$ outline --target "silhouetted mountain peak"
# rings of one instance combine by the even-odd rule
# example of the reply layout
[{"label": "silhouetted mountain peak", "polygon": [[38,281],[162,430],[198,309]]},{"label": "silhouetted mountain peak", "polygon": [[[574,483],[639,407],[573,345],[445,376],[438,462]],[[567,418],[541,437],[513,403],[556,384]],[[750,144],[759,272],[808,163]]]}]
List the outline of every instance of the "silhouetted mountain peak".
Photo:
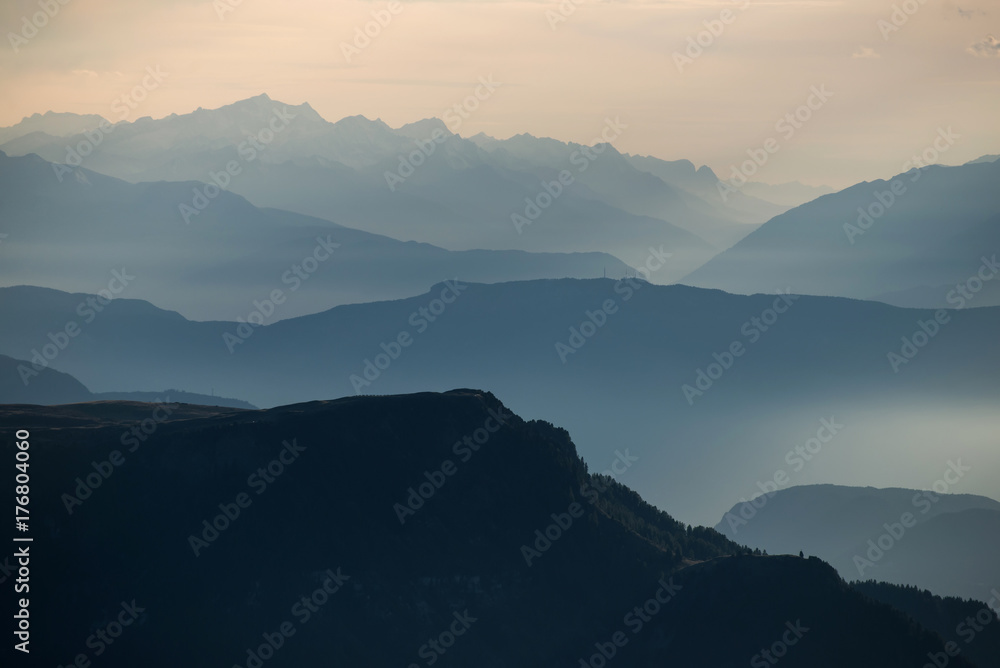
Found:
[{"label": "silhouetted mountain peak", "polygon": [[713,170],[707,165],[703,165],[697,169],[696,172],[699,175],[705,177],[717,178],[717,176]]},{"label": "silhouetted mountain peak", "polygon": [[351,129],[374,128],[391,131],[392,129],[383,121],[379,118],[374,119],[370,119],[360,113],[355,115],[346,116],[332,123],[335,126],[342,129]]},{"label": "silhouetted mountain peak", "polygon": [[439,131],[448,136],[452,135],[446,124],[441,119],[434,117],[419,120],[402,126],[395,130],[396,133],[416,139],[425,139],[430,138],[435,131]]},{"label": "silhouetted mountain peak", "polygon": [[326,122],[308,103],[296,105],[289,104],[272,98],[265,92],[255,96],[249,97],[215,109],[198,109],[202,114],[217,115],[259,115],[265,121],[277,112],[287,112],[294,115],[294,120],[299,123],[303,121],[318,122]]},{"label": "silhouetted mountain peak", "polygon": [[498,141],[494,136],[488,135],[484,132],[481,131],[467,138],[475,143],[482,142],[493,142]]}]

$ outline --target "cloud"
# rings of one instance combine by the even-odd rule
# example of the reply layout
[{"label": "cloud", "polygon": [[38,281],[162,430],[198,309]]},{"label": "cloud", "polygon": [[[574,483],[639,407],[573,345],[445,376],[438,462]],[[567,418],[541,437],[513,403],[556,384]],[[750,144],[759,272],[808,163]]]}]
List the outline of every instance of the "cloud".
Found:
[{"label": "cloud", "polygon": [[76,69],[71,71],[72,74],[80,76],[84,76],[94,78],[99,76],[98,73],[92,70],[84,69]]},{"label": "cloud", "polygon": [[859,46],[852,54],[852,58],[861,59],[869,59],[882,57],[873,48],[865,46]]},{"label": "cloud", "polygon": [[973,55],[979,57],[1000,57],[1000,41],[994,35],[988,35],[984,38],[968,47],[967,51]]}]

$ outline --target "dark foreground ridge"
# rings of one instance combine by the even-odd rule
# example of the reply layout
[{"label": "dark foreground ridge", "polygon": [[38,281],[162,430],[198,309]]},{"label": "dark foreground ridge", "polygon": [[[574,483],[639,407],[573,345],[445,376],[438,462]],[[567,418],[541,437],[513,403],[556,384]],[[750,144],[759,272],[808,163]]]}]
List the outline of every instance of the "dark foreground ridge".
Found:
[{"label": "dark foreground ridge", "polygon": [[[822,560],[753,556],[712,529],[686,527],[608,477],[589,474],[567,432],[543,421],[523,422],[489,393],[459,389],[450,393],[351,398],[252,411],[185,406],[166,417],[152,404],[105,402],[52,407],[0,406],[6,462],[14,459],[13,431],[30,429],[32,460],[32,665],[157,666],[556,666],[767,666],[780,656],[781,666],[913,668],[944,649],[944,641],[909,618],[847,586]],[[959,655],[948,666],[972,666]]]}]

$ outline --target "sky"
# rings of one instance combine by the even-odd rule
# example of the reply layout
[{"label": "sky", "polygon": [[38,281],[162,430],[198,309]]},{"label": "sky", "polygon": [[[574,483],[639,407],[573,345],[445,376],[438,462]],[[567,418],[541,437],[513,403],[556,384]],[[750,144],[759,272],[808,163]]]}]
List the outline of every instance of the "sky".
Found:
[{"label": "sky", "polygon": [[[958,164],[1000,150],[1000,6],[993,0],[745,0],[729,1],[649,0],[534,2],[498,0],[465,0],[388,3],[347,0],[78,0],[4,0],[0,13],[5,42],[0,48],[0,126],[8,126],[33,113],[53,110],[121,117],[111,108],[158,68],[163,76],[128,112],[127,121],[220,106],[261,93],[290,104],[307,102],[329,121],[358,114],[396,126],[443,113],[473,96],[481,78],[500,83],[464,119],[458,134],[484,133],[501,138],[523,133],[592,144],[609,117],[627,126],[614,143],[620,151],[710,165],[720,176],[771,146],[753,179],[776,184],[794,180],[837,187],[900,173],[911,156],[926,153],[939,163]],[[931,150],[940,131],[955,138],[944,151]]]}]

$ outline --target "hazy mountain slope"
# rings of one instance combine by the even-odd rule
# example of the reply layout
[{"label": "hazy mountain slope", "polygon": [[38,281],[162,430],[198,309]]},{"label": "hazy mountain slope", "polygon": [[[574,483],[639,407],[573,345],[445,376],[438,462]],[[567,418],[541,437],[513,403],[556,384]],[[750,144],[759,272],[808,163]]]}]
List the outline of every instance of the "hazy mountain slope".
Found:
[{"label": "hazy mountain slope", "polygon": [[[642,463],[629,469],[627,481],[658,507],[670,508],[681,517],[714,522],[735,501],[758,491],[756,481],[770,479],[780,467],[792,472],[793,485],[846,479],[858,484],[926,485],[937,479],[956,450],[978,461],[961,491],[995,494],[1000,462],[995,446],[998,359],[994,334],[1000,326],[998,309],[956,311],[930,344],[894,373],[886,357],[934,313],[899,309],[872,302],[801,297],[764,332],[752,324],[779,299],[763,295],[747,297],[680,286],[667,287],[599,280],[539,281],[490,285],[440,284],[423,296],[396,301],[342,306],[323,313],[256,328],[231,322],[192,322],[141,302],[114,300],[54,362],[98,391],[174,387],[241,397],[262,406],[353,394],[407,392],[482,383],[510,395],[512,406],[530,417],[549,415],[575,432],[586,460],[603,471],[626,446]],[[0,290],[3,316],[20,326],[0,331],[0,353],[28,358],[71,318],[84,296],[27,288]],[[806,443],[830,419],[841,425],[820,458],[791,469],[785,453]],[[603,326],[563,361],[555,344],[570,348],[570,338],[610,300]],[[700,395],[687,393],[683,385],[705,387],[704,371],[719,358],[731,366]],[[916,448],[928,454],[904,468],[895,465]],[[746,352],[731,362],[721,354],[740,342]]]},{"label": "hazy mountain slope", "polygon": [[[891,488],[885,489],[831,485],[808,485],[787,488],[767,497],[759,513],[745,523],[739,521],[742,504],[733,507],[717,526],[720,531],[746,541],[754,547],[763,547],[779,555],[806,549],[818,554],[845,549],[865,540],[889,518],[897,519],[903,513],[909,511],[923,521],[944,513],[954,513],[972,509],[1000,510],[1000,503],[987,497],[962,494],[940,494],[938,502],[926,503],[918,490]],[[730,513],[736,518],[734,529],[727,520]],[[912,503],[917,496],[919,505]]]},{"label": "hazy mountain slope", "polygon": [[[633,267],[646,261],[651,246],[674,254],[669,263],[650,276],[652,280],[668,284],[709,259],[719,250],[689,231],[660,219],[633,214],[611,205],[579,179],[568,186],[545,209],[534,204],[540,196],[548,197],[540,175],[498,167],[473,157],[458,157],[459,167],[451,164],[455,155],[467,150],[468,141],[452,136],[414,174],[390,191],[383,172],[397,168],[397,157],[387,159],[378,172],[344,174],[344,167],[315,160],[291,161],[278,165],[259,164],[248,169],[232,187],[257,202],[312,215],[329,214],[345,224],[402,239],[428,241],[447,248],[517,249],[535,252],[590,252],[595,249],[612,254]],[[547,184],[558,180],[557,172],[544,173]],[[511,219],[519,215],[517,226]]]},{"label": "hazy mountain slope", "polygon": [[29,382],[26,386],[18,372],[18,365],[26,362],[0,354],[0,404],[39,404],[43,405],[73,403],[93,399],[92,395],[86,387],[71,375],[47,368],[41,370],[37,376],[31,376]]},{"label": "hazy mountain slope", "polygon": [[[522,421],[490,395],[468,390],[449,393],[318,402],[263,411],[224,412],[161,422],[154,433],[78,505],[67,501],[80,477],[116,447],[140,405],[122,404],[129,417],[112,422],[113,405],[96,404],[88,421],[87,408],[0,409],[0,423],[30,430],[32,454],[53,464],[33,489],[37,516],[46,517],[48,535],[31,564],[49,575],[49,585],[33,596],[33,629],[51,640],[37,649],[37,659],[50,664],[97,648],[85,640],[125,609],[137,622],[100,650],[102,666],[178,666],[196,651],[202,663],[241,665],[286,622],[286,638],[273,640],[267,666],[298,666],[324,662],[357,666],[402,665],[445,658],[451,665],[510,666],[572,665],[588,658],[620,631],[616,665],[739,665],[760,654],[762,638],[779,638],[793,628],[799,640],[782,665],[906,667],[943,648],[942,641],[898,612],[858,594],[821,561],[792,558],[720,558],[675,572],[682,565],[738,550],[711,530],[688,531],[663,513],[641,522],[615,519],[646,514],[641,502],[620,488],[613,498],[593,494],[601,481],[588,474],[567,433],[547,423]],[[455,457],[443,482],[403,524],[394,509],[446,457]],[[560,513],[578,515],[528,564],[521,550]],[[466,462],[452,454],[452,444],[492,423],[497,430]],[[449,628],[459,638],[429,643]],[[277,471],[264,480],[256,469],[265,466]],[[952,665],[971,666],[960,657]]]},{"label": "hazy mountain slope", "polygon": [[[755,232],[684,279],[684,283],[745,293],[767,290],[786,282],[802,293],[865,298],[927,286],[954,285],[977,275],[984,260],[1000,250],[1000,162],[955,167],[932,166],[885,181],[863,183],[805,204],[769,221]],[[948,301],[946,292],[924,302],[924,307],[957,306],[957,296]],[[989,295],[979,295],[969,306],[996,305]],[[893,183],[900,194],[892,194]]]},{"label": "hazy mountain slope", "polygon": [[[937,594],[984,599],[1000,579],[1000,502],[981,496],[945,494],[903,489],[882,489],[812,485],[785,489],[757,502],[762,506],[757,513],[740,503],[728,512],[716,528],[726,536],[775,554],[797,553],[799,549],[829,561],[846,579],[876,579],[930,589]],[[967,472],[955,467],[947,478],[958,484]],[[910,527],[901,519],[908,514]],[[962,459],[949,461],[965,466]]]},{"label": "hazy mountain slope", "polygon": [[650,156],[626,155],[627,161],[636,168],[653,174],[669,184],[682,188],[711,204],[716,208],[728,212],[734,219],[744,223],[760,224],[774,216],[786,211],[790,206],[783,203],[778,203],[754,196],[742,188],[736,192],[728,192],[724,201],[719,186],[720,181],[713,171],[706,165],[696,169],[692,162],[686,160],[666,161]]},{"label": "hazy mountain slope", "polygon": [[52,405],[99,401],[126,401],[167,402],[251,409],[257,408],[246,401],[169,389],[161,392],[114,392],[92,393],[74,377],[51,368],[33,365],[30,360],[22,360],[0,355],[0,404],[19,404]]},{"label": "hazy mountain slope", "polygon": [[[65,139],[39,131],[25,134],[3,143],[7,154],[12,155],[24,156],[41,151],[51,150],[52,145],[58,145],[61,140],[65,144]],[[65,155],[59,159],[65,159]]]},{"label": "hazy mountain slope", "polygon": [[874,578],[896,583],[912,583],[935,592],[965,597],[986,598],[989,591],[997,589],[1000,578],[1000,509],[974,509],[933,517],[915,527],[909,541],[900,544],[893,554],[877,564],[869,572]]},{"label": "hazy mountain slope", "polygon": [[35,284],[97,293],[108,287],[115,271],[133,277],[123,289],[120,278],[113,286],[120,296],[148,299],[197,319],[244,319],[276,290],[281,290],[283,302],[270,310],[268,321],[319,311],[338,304],[409,296],[438,281],[459,276],[464,280],[497,281],[526,278],[620,276],[627,267],[609,254],[533,254],[516,251],[447,251],[430,245],[402,242],[293,213],[257,209],[241,197],[225,192],[199,201],[195,192],[205,188],[195,183],[152,183],[132,184],[82,169],[82,180],[67,175],[61,182],[54,176],[53,165],[34,156],[15,158],[0,155],[0,215],[5,221],[4,259],[0,266],[0,285]]},{"label": "hazy mountain slope", "polygon": [[70,136],[89,130],[97,128],[105,119],[99,115],[89,114],[64,113],[49,111],[43,114],[37,113],[25,117],[18,123],[9,127],[0,128],[0,144],[20,138],[33,133],[42,133],[52,139]]},{"label": "hazy mountain slope", "polygon": [[472,138],[494,161],[512,170],[534,169],[538,176],[547,180],[556,178],[560,171],[569,170],[580,184],[584,185],[604,201],[632,214],[662,219],[689,231],[721,248],[727,248],[753,230],[746,223],[760,223],[785,209],[764,205],[759,211],[747,212],[736,205],[745,203],[739,199],[728,206],[720,200],[717,191],[688,189],[665,179],[658,173],[635,163],[631,156],[622,155],[612,145],[604,143],[591,148],[576,144],[522,134],[503,140]]},{"label": "hazy mountain slope", "polygon": [[734,192],[727,189],[724,201],[720,189],[720,179],[707,165],[697,168],[688,160],[665,161],[651,156],[628,155],[628,159],[636,168],[655,174],[666,182],[683,188],[710,202],[727,207],[733,211],[742,211],[747,217],[747,222],[762,222],[791,208],[835,191],[827,186],[812,187],[796,182],[775,185],[752,181],[748,182]]}]

